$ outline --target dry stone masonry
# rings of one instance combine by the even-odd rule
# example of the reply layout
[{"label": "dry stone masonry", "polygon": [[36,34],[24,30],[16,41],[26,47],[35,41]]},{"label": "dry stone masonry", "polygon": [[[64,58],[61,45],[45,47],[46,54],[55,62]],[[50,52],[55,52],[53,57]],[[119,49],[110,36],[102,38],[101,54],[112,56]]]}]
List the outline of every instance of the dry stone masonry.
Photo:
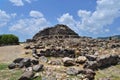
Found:
[{"label": "dry stone masonry", "polygon": [[28,39],[24,47],[24,49],[32,51],[30,52],[32,53],[26,52],[25,51],[25,55],[32,54],[30,55],[34,58],[33,59],[27,58],[18,58],[13,61],[8,67],[10,69],[20,68],[21,69],[25,69],[24,73],[23,74],[19,79],[20,80],[29,80],[35,78],[37,74],[37,76],[41,76],[42,80],[94,80],[95,78],[96,73],[94,72],[98,69],[101,69],[106,68],[110,66],[120,64],[120,40],[118,39],[105,39],[107,40],[99,39],[94,39],[90,37],[85,37],[80,36],[72,30],[67,26],[62,24],[58,24],[53,27],[50,27],[40,31],[36,34],[34,35],[32,39]]}]

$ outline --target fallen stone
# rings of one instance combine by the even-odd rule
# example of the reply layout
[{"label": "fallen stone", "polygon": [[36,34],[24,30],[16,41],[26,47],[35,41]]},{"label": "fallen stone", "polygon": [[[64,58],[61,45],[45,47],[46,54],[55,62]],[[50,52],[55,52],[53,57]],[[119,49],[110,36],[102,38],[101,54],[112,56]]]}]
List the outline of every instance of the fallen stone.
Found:
[{"label": "fallen stone", "polygon": [[85,69],[85,78],[88,78],[90,80],[94,80],[95,75],[96,75],[95,71],[94,71],[90,69]]},{"label": "fallen stone", "polygon": [[86,56],[89,61],[95,61],[97,58],[97,56],[93,55],[86,55]]},{"label": "fallen stone", "polygon": [[17,58],[12,62],[16,63],[20,63],[24,58]]},{"label": "fallen stone", "polygon": [[66,57],[62,59],[63,61],[64,66],[71,66],[75,65],[75,62],[73,58]]},{"label": "fallen stone", "polygon": [[40,59],[40,61],[45,63],[49,61],[48,60],[45,56],[42,56],[38,59]]},{"label": "fallen stone", "polygon": [[74,60],[78,63],[85,63],[87,59],[85,56],[80,56]]},{"label": "fallen stone", "polygon": [[43,66],[44,65],[41,64],[33,66],[33,71],[38,72],[42,70],[43,70]]},{"label": "fallen stone", "polygon": [[67,74],[70,75],[77,75],[79,72],[80,71],[74,68],[68,68],[66,71]]},{"label": "fallen stone", "polygon": [[32,62],[31,63],[34,65],[40,64],[39,63],[39,61],[34,59],[30,61]]},{"label": "fallen stone", "polygon": [[25,65],[21,62],[22,63],[18,63],[17,66],[19,68],[23,68],[24,66]]},{"label": "fallen stone", "polygon": [[84,68],[93,69],[91,70],[96,70],[98,68],[98,64],[97,61],[88,61],[84,64]]},{"label": "fallen stone", "polygon": [[39,59],[38,55],[34,53],[32,55],[35,59]]},{"label": "fallen stone", "polygon": [[23,63],[25,67],[30,67],[31,65],[31,60],[29,58],[25,58],[22,60],[22,64]]},{"label": "fallen stone", "polygon": [[9,69],[13,69],[16,68],[16,64],[14,63],[12,63],[9,65],[8,66]]},{"label": "fallen stone", "polygon": [[63,63],[59,60],[52,60],[48,62],[48,64],[55,65],[61,65]]},{"label": "fallen stone", "polygon": [[100,56],[99,57],[97,60],[98,66],[100,68],[104,68],[109,66],[118,64],[119,60],[118,61],[119,57],[119,56],[115,54],[110,54],[112,55],[109,54]]},{"label": "fallen stone", "polygon": [[20,78],[17,80],[29,80],[33,78],[34,74],[32,71],[28,71],[24,72]]}]

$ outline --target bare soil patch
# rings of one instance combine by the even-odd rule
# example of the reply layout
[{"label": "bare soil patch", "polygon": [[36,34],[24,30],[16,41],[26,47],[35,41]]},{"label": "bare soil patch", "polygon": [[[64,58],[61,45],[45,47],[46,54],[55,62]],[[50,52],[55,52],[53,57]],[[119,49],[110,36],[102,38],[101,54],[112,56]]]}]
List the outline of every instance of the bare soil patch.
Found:
[{"label": "bare soil patch", "polygon": [[23,45],[13,45],[11,46],[1,46],[0,49],[0,63],[8,63],[12,61],[18,57],[20,57],[20,55],[24,53]]}]

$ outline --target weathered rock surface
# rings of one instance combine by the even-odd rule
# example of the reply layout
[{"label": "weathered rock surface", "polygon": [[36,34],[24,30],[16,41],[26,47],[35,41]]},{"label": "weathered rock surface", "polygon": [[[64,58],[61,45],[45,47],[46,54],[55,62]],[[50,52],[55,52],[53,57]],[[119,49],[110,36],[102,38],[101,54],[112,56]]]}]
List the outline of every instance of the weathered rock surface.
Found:
[{"label": "weathered rock surface", "polygon": [[33,36],[33,40],[36,41],[38,41],[40,39],[44,39],[57,38],[65,38],[74,37],[72,38],[77,37],[78,38],[79,37],[77,33],[76,33],[67,26],[62,24],[59,24],[55,25],[55,27],[47,28],[43,30],[38,32],[38,33]]},{"label": "weathered rock surface", "polygon": [[67,74],[70,75],[77,75],[79,72],[80,71],[74,68],[68,68],[66,71]]},{"label": "weathered rock surface", "polygon": [[85,78],[88,78],[90,80],[94,80],[95,72],[94,71],[90,69],[87,69],[83,72],[85,72]]},{"label": "weathered rock surface", "polygon": [[40,61],[45,63],[49,61],[48,60],[45,56],[43,56],[39,57],[39,59]]},{"label": "weathered rock surface", "polygon": [[30,80],[34,75],[35,74],[31,71],[27,71],[25,72],[24,72],[18,80]]},{"label": "weathered rock surface", "polygon": [[41,64],[33,66],[33,71],[38,72],[42,70],[43,70],[43,66],[44,65]]},{"label": "weathered rock surface", "polygon": [[62,61],[58,60],[52,60],[48,62],[48,64],[55,65],[62,65]]},{"label": "weathered rock surface", "polygon": [[80,56],[74,60],[78,63],[85,63],[87,60],[88,59],[84,56]]},{"label": "weathered rock surface", "polygon": [[42,56],[51,57],[75,57],[74,50],[64,49],[47,49],[44,51],[40,51],[40,55]]},{"label": "weathered rock surface", "polygon": [[12,62],[16,63],[20,63],[24,58],[17,58]]},{"label": "weathered rock surface", "polygon": [[89,68],[95,70],[95,69],[108,67],[112,65],[115,65],[119,63],[119,56],[115,54],[110,54],[112,55],[108,54],[107,55],[103,55],[98,57],[96,60],[97,61],[87,61],[84,66],[84,68]]},{"label": "weathered rock surface", "polygon": [[[77,34],[65,25],[56,25],[56,26],[51,28],[47,28],[41,31],[34,35],[32,40],[28,40],[28,42],[24,48],[27,49],[31,49],[33,57],[37,59],[34,59],[36,60],[23,58],[19,58],[13,61],[14,62],[7,67],[10,67],[11,69],[18,68],[23,68],[24,71],[25,69],[25,73],[30,72],[39,73],[39,77],[40,75],[42,78],[42,80],[94,80],[95,72],[92,70],[98,70],[96,69],[108,67],[112,65],[120,64],[120,55],[118,55],[120,51],[120,40],[114,39],[103,40],[99,39],[95,39],[88,37],[82,37]],[[21,79],[31,79],[34,77],[26,77],[26,76]],[[44,68],[43,70],[43,66],[39,64],[44,64]],[[110,55],[105,55],[108,54]],[[58,60],[60,59],[61,61]]]},{"label": "weathered rock surface", "polygon": [[8,65],[9,70],[10,69],[12,69],[16,68],[16,64],[14,63],[12,63]]},{"label": "weathered rock surface", "polygon": [[22,60],[22,64],[23,63],[25,67],[30,67],[31,65],[31,60],[29,58],[25,58]]},{"label": "weathered rock surface", "polygon": [[75,65],[75,60],[71,58],[67,57],[66,57],[62,59],[63,61],[64,66],[71,66]]},{"label": "weathered rock surface", "polygon": [[32,62],[31,63],[34,65],[40,64],[39,63],[39,61],[34,59],[30,61]]},{"label": "weathered rock surface", "polygon": [[86,56],[89,61],[95,61],[97,58],[97,56],[93,55],[86,55]]}]

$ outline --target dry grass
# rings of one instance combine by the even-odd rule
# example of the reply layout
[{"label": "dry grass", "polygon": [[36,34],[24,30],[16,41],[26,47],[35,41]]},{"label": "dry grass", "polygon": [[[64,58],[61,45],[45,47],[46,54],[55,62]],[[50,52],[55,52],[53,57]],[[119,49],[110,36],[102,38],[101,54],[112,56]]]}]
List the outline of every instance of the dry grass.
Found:
[{"label": "dry grass", "polygon": [[98,70],[96,73],[95,80],[99,80],[99,78],[110,78],[112,80],[120,80],[120,65],[115,65],[117,66],[112,66],[108,68],[102,70]]}]

